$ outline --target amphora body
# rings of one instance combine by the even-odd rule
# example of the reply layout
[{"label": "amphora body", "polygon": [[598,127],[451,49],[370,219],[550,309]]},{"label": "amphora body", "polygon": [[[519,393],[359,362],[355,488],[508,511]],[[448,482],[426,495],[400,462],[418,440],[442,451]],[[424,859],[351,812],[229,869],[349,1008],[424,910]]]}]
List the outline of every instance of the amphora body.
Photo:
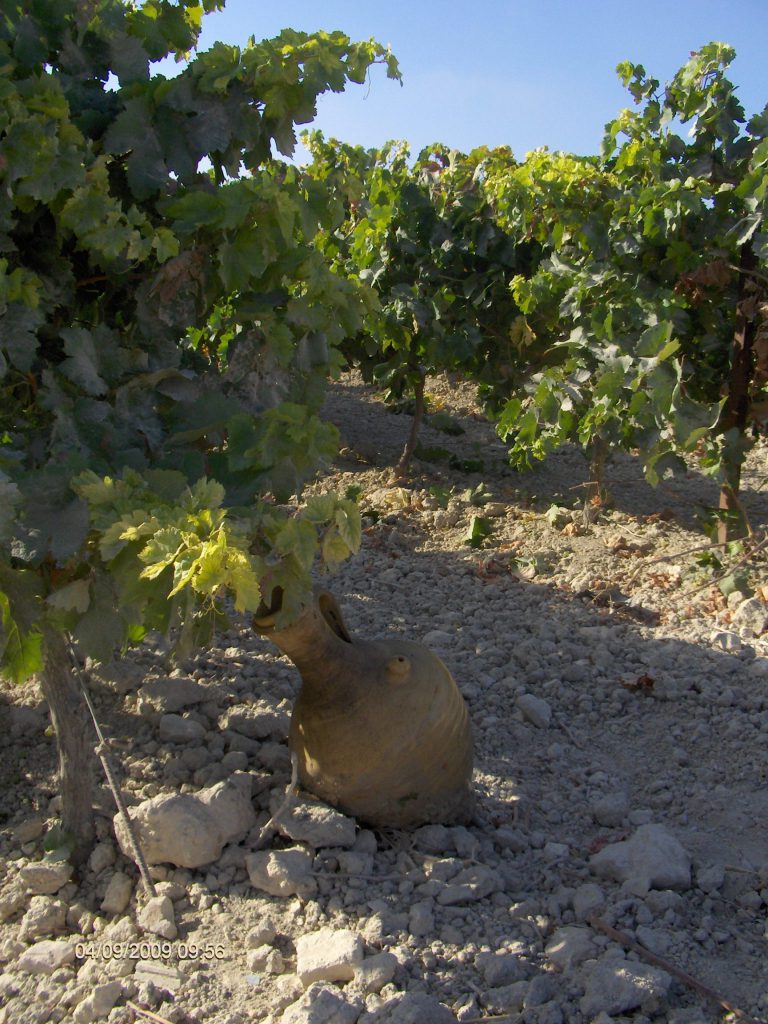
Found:
[{"label": "amphora body", "polygon": [[426,823],[467,821],[472,813],[472,748],[471,731],[465,702],[447,667],[425,646],[402,639],[353,640],[346,629],[338,606],[330,593],[317,590],[313,602],[291,626],[275,630],[271,615],[255,618],[254,627],[270,639],[295,663],[303,682],[293,710],[290,731],[290,749],[298,755],[300,781],[303,787],[341,810],[373,825],[406,828]]}]

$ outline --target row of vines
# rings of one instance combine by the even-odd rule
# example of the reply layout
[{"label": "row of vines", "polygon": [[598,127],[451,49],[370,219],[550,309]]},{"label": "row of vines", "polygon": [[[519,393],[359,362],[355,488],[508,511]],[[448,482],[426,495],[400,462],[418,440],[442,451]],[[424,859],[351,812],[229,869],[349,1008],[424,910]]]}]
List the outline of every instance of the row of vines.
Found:
[{"label": "row of vines", "polygon": [[[612,448],[637,450],[650,482],[684,467],[683,456],[696,451],[701,467],[722,482],[720,518],[723,532],[745,528],[737,495],[744,454],[768,407],[768,312],[765,269],[768,243],[764,217],[768,182],[768,111],[747,119],[725,72],[735,53],[723,44],[710,44],[694,55],[664,89],[638,65],[624,64],[618,69],[636,104],[607,125],[600,156],[584,157],[538,150],[519,163],[507,149],[478,149],[467,155],[432,145],[411,164],[402,145],[370,151],[310,135],[311,176],[330,184],[348,211],[341,227],[319,235],[323,252],[342,276],[371,286],[378,300],[359,335],[344,344],[346,357],[385,389],[388,400],[411,396],[421,417],[425,373],[458,371],[475,381],[517,468],[527,468],[567,441],[577,442],[590,454],[594,487],[587,500],[599,501],[603,462]],[[398,468],[405,470],[416,444],[411,436]]]},{"label": "row of vines", "polygon": [[[92,844],[89,729],[72,665],[87,656],[105,662],[152,630],[172,632],[180,655],[207,640],[232,603],[239,613],[270,609],[285,623],[307,602],[315,564],[333,565],[358,549],[361,523],[354,500],[329,494],[302,499],[302,486],[333,458],[339,437],[318,415],[327,377],[354,363],[392,399],[413,398],[415,415],[398,471],[404,474],[415,449],[427,373],[455,371],[475,381],[516,466],[524,467],[570,439],[587,448],[596,467],[614,445],[638,450],[652,481],[696,449],[705,468],[721,477],[723,523],[737,525],[739,475],[751,422],[768,383],[768,325],[765,298],[768,111],[747,121],[725,73],[734,53],[718,43],[702,48],[664,90],[637,65],[619,69],[637,104],[608,126],[601,156],[583,158],[540,150],[518,163],[508,150],[477,150],[467,156],[437,145],[413,160],[401,144],[370,151],[310,135],[311,165],[291,166],[297,127],[314,120],[318,95],[364,82],[375,64],[399,80],[395,58],[374,41],[354,43],[345,34],[284,32],[274,40],[195,50],[204,14],[221,8],[224,0],[13,0],[0,14],[0,669],[17,682],[39,672],[59,743],[63,823],[80,863]],[[153,73],[153,65],[170,55],[184,66],[173,78]]]}]

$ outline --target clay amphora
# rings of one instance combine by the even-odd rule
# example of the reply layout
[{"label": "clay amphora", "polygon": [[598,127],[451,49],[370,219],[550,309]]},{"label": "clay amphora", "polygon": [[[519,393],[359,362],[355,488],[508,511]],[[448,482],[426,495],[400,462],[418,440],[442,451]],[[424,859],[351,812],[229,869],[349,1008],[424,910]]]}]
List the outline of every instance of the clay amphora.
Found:
[{"label": "clay amphora", "polygon": [[443,661],[421,644],[399,639],[353,640],[346,629],[338,605],[330,593],[316,589],[313,602],[290,627],[275,629],[271,614],[255,617],[253,627],[270,639],[295,663],[303,682],[293,710],[290,731],[290,749],[298,755],[299,777],[302,786],[337,808],[372,825],[407,829],[426,823],[450,823],[470,820],[472,809],[472,750],[471,731],[465,701]]}]

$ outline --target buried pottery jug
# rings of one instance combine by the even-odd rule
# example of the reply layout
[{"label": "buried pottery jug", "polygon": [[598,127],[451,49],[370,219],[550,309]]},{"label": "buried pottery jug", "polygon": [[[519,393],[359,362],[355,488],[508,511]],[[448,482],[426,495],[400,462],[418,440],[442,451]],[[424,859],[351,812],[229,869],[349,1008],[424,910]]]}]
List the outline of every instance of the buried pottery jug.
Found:
[{"label": "buried pottery jug", "polygon": [[472,812],[472,748],[471,731],[465,701],[444,662],[422,644],[399,639],[353,640],[347,631],[337,603],[330,593],[317,589],[313,601],[293,624],[276,630],[272,613],[254,617],[254,628],[274,642],[295,664],[303,680],[291,717],[290,748],[298,757],[299,779],[303,787],[339,809],[372,825],[405,829],[427,823],[467,822]]}]

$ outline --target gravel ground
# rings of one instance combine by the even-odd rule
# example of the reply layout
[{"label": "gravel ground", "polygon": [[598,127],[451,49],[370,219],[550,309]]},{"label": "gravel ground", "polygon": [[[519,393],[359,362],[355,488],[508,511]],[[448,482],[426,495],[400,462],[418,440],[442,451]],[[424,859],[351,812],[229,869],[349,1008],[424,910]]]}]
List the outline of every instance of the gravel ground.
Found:
[{"label": "gravel ground", "polygon": [[[91,671],[93,697],[133,814],[145,822],[158,895],[149,901],[113,830],[111,796],[102,788],[96,822],[100,841],[82,878],[72,881],[67,865],[42,855],[56,813],[54,741],[44,735],[47,716],[36,687],[0,688],[0,1024],[169,1021],[173,1024],[420,1024],[498,1020],[541,1024],[667,1021],[684,1024],[722,1020],[725,1011],[664,968],[621,946],[613,928],[759,1020],[768,1016],[766,909],[768,902],[768,612],[765,561],[755,560],[726,597],[692,551],[706,542],[692,521],[695,506],[717,503],[714,486],[695,471],[651,491],[631,457],[616,458],[607,469],[613,506],[587,527],[577,506],[587,470],[581,454],[567,449],[525,477],[513,473],[466,385],[443,379],[428,382],[432,409],[450,413],[465,432],[451,436],[425,425],[422,442],[431,461],[416,461],[408,481],[392,482],[390,470],[404,441],[410,418],[391,415],[354,374],[332,388],[325,414],[342,430],[343,452],[326,487],[359,489],[365,527],[361,553],[327,581],[354,636],[399,635],[426,642],[448,664],[469,705],[475,740],[477,814],[470,826],[374,832],[309,800],[296,804],[261,851],[262,830],[290,784],[287,725],[298,678],[292,665],[243,621],[191,662],[170,670],[162,641],[145,645],[118,666]],[[768,449],[763,441],[752,453],[744,481],[744,503],[756,533],[768,526]],[[465,543],[474,515],[487,537],[479,548]],[[185,832],[183,815],[203,815]],[[182,793],[184,805],[163,798]]]}]

